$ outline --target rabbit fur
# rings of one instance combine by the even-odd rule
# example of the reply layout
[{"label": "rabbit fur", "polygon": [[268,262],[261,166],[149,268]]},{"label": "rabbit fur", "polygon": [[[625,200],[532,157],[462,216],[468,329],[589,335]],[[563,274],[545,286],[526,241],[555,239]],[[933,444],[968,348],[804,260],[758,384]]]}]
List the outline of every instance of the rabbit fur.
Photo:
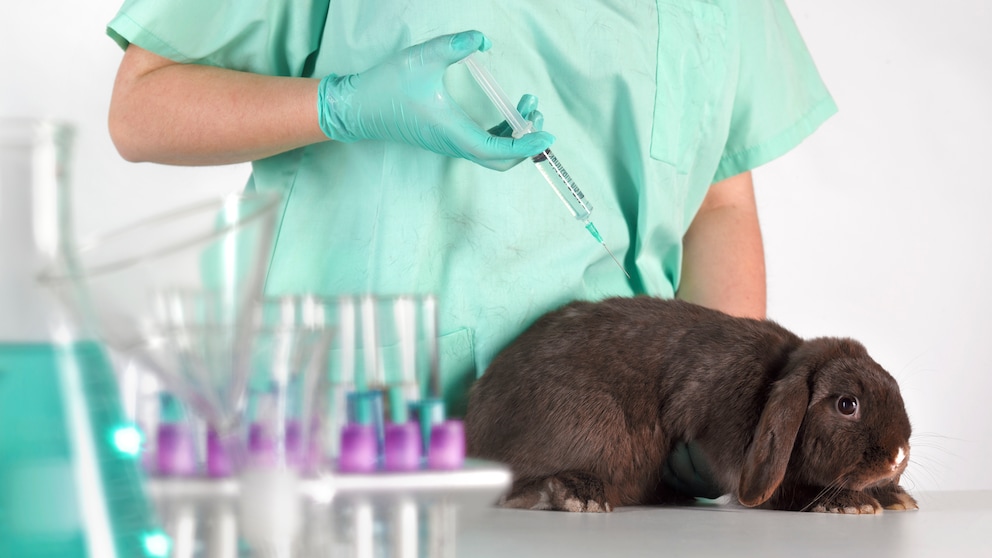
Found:
[{"label": "rabbit fur", "polygon": [[507,463],[515,475],[512,487],[500,502],[506,507],[576,511],[609,511],[616,506],[674,503],[690,500],[661,481],[662,469],[676,444],[691,443],[703,454],[718,488],[744,505],[786,510],[876,514],[883,509],[917,509],[916,501],[898,484],[908,462],[911,428],[896,381],[855,340],[839,338],[802,339],[772,321],[739,318],[682,301],[642,296],[573,303],[543,316],[501,352],[471,389],[465,423],[469,456]]}]

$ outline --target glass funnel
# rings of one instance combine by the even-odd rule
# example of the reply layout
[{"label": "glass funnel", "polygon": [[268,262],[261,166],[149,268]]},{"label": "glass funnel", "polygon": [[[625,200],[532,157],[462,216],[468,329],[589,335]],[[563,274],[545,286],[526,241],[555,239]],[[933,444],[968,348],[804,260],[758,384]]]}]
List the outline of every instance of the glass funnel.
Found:
[{"label": "glass funnel", "polygon": [[73,235],[70,219],[69,186],[69,155],[72,138],[72,127],[58,122],[24,119],[0,119],[0,556],[46,556],[73,557],[160,556],[167,552],[167,541],[157,529],[144,491],[137,455],[140,444],[136,430],[124,419],[116,381],[104,348],[79,321],[66,314],[51,293],[37,284],[36,275],[44,266],[72,267]]},{"label": "glass funnel", "polygon": [[317,409],[327,388],[329,350],[336,331],[332,304],[322,298],[310,295],[286,295],[262,299],[255,312],[249,393],[251,406],[249,430],[249,449],[252,453],[252,465],[290,467],[302,474],[316,474],[322,454],[319,431],[321,424]]},{"label": "glass funnel", "polygon": [[72,262],[46,273],[43,278],[85,322],[94,324],[97,334],[112,348],[159,376],[165,389],[182,398],[194,411],[221,432],[236,425],[243,408],[251,333],[251,311],[260,294],[270,254],[275,218],[282,197],[276,192],[235,194],[170,211],[81,243]]}]

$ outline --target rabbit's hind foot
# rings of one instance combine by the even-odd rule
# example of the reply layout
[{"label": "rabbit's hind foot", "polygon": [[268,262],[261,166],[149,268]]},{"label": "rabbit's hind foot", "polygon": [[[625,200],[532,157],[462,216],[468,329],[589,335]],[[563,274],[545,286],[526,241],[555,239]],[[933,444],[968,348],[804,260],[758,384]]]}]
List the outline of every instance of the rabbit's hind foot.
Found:
[{"label": "rabbit's hind foot", "polygon": [[602,480],[592,474],[580,471],[568,471],[541,478],[522,479],[515,481],[510,492],[500,500],[501,507],[540,510],[550,510],[576,512],[612,512],[612,506],[606,499]]}]

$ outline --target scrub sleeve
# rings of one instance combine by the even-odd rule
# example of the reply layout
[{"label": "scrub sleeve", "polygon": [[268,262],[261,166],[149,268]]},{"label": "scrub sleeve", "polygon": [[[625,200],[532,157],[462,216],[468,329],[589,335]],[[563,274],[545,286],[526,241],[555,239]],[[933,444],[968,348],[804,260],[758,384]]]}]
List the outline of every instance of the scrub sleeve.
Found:
[{"label": "scrub sleeve", "polygon": [[[480,58],[512,97],[531,92],[539,98],[546,129],[558,138],[553,149],[593,205],[592,220],[633,277],[628,281],[600,247],[567,212],[528,162],[502,173],[400,144],[380,142],[320,143],[255,162],[248,188],[280,190],[286,200],[266,285],[269,294],[310,292],[327,296],[368,293],[383,295],[438,294],[443,394],[455,415],[463,411],[468,387],[503,347],[542,314],[571,300],[642,294],[672,298],[679,286],[683,238],[711,183],[757,167],[794,147],[836,110],[783,1],[683,0],[602,1],[571,4],[509,0],[466,3],[452,0],[305,0],[222,2],[215,0],[131,0],[108,25],[108,34],[123,46],[132,43],[170,59],[272,75],[315,77],[364,71],[403,48],[443,34],[478,28],[493,41],[493,49]],[[501,117],[464,69],[455,64],[445,75],[446,88],[469,115],[488,128]]]}]

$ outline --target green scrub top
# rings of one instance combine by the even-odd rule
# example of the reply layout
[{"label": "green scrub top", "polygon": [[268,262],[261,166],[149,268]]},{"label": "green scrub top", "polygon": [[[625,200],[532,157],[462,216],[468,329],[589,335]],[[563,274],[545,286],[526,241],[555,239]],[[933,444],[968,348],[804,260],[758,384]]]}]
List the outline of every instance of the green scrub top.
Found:
[{"label": "green scrub top", "polygon": [[[267,293],[371,294],[437,294],[444,395],[455,415],[463,410],[468,386],[506,344],[542,314],[570,300],[646,294],[672,298],[679,286],[683,238],[711,183],[754,168],[790,150],[836,111],[783,0],[608,0],[589,2],[502,0],[470,2],[447,0],[303,0],[224,2],[213,0],[128,0],[107,30],[122,47],[132,43],[178,62],[206,64],[270,75],[317,77],[365,71],[400,49],[445,34],[477,28],[493,42],[492,50],[480,57],[511,97],[536,94],[547,130],[558,138],[552,149],[593,205],[592,220],[631,275],[629,281],[601,247],[568,212],[529,161],[503,173],[401,144],[373,141],[319,143],[255,162],[248,188],[282,191],[286,199],[267,280]],[[444,76],[452,97],[485,128],[502,119],[463,66],[456,64]]]}]

